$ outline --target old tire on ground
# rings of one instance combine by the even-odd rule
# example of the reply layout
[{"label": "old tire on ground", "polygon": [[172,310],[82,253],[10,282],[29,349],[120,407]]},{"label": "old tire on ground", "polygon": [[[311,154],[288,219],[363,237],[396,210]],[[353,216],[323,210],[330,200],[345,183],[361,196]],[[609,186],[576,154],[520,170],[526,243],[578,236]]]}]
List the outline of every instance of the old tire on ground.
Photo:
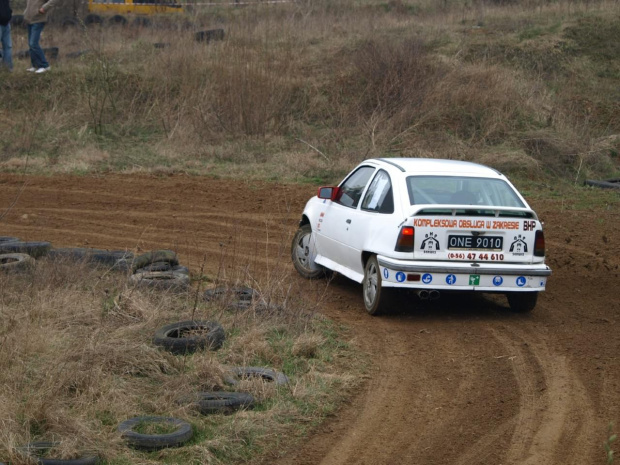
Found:
[{"label": "old tire on ground", "polygon": [[78,19],[74,17],[64,17],[61,21],[61,27],[64,28],[72,28],[78,26],[80,23]]},{"label": "old tire on ground", "polygon": [[229,287],[222,286],[211,289],[204,290],[203,299],[206,301],[213,301],[229,299],[233,299],[239,301],[250,302],[260,294],[255,290],[247,286]]},{"label": "old tire on ground", "polygon": [[135,269],[134,274],[136,274],[148,272],[161,271],[177,273],[189,275],[189,270],[187,267],[180,265],[173,266],[167,262],[156,262],[136,270]]},{"label": "old tire on ground", "polygon": [[145,267],[151,264],[158,262],[165,262],[170,263],[171,266],[175,266],[179,264],[178,259],[176,252],[169,250],[154,250],[135,257],[134,260],[132,270],[134,271]]},{"label": "old tire on ground", "polygon": [[289,381],[288,377],[283,373],[272,369],[260,367],[234,367],[229,370],[235,378],[228,379],[229,383],[234,385],[238,382],[237,378],[245,379],[250,378],[259,378],[266,381],[273,382],[278,386],[280,386],[288,383]]},{"label": "old tire on ground", "polygon": [[162,290],[180,291],[184,291],[188,289],[190,284],[190,280],[189,276],[183,273],[169,272],[145,272],[131,275],[128,279],[130,285],[146,288],[150,288]]},{"label": "old tire on ground", "polygon": [[226,336],[223,328],[218,322],[212,321],[190,321],[179,322],[164,326],[156,331],[153,340],[153,344],[178,355],[190,354],[198,350],[218,350],[223,345]]},{"label": "old tire on ground", "polygon": [[117,14],[118,15],[114,15],[108,19],[108,24],[113,25],[125,26],[126,25],[128,21],[124,16]]},{"label": "old tire on ground", "polygon": [[0,271],[9,272],[17,272],[22,271],[31,267],[35,265],[35,260],[30,255],[18,253],[10,253],[8,254],[0,254]]},{"label": "old tire on ground", "polygon": [[152,22],[150,18],[142,16],[137,16],[132,22],[132,26],[135,27],[148,27],[152,26]]},{"label": "old tire on ground", "polygon": [[84,20],[84,24],[88,26],[89,25],[99,25],[103,24],[103,18],[100,16],[96,14],[87,14]]},{"label": "old tire on ground", "polygon": [[510,292],[506,294],[506,295],[511,311],[518,313],[524,313],[531,312],[535,308],[537,301],[539,292]]},{"label": "old tire on ground", "polygon": [[51,248],[51,242],[39,241],[24,242],[20,241],[18,242],[0,243],[0,253],[24,253],[36,258],[46,255]]},{"label": "old tire on ground", "polygon": [[382,280],[380,268],[376,256],[372,255],[366,263],[364,271],[363,286],[363,296],[365,308],[369,314],[375,316],[386,312],[390,303],[391,298],[390,291],[382,286]]},{"label": "old tire on ground", "polygon": [[326,269],[322,266],[314,262],[316,255],[316,246],[311,227],[308,223],[299,228],[292,240],[291,252],[291,256],[294,267],[301,276],[308,279],[315,279],[323,277],[327,274]]},{"label": "old tire on ground", "polygon": [[114,250],[110,251],[101,249],[87,248],[53,248],[47,254],[47,258],[52,260],[78,262],[82,262],[98,264],[121,270],[129,270],[133,257],[133,253],[122,250]]},{"label": "old tire on ground", "polygon": [[[136,417],[124,421],[119,425],[118,430],[121,434],[123,439],[133,448],[147,450],[157,450],[172,447],[177,447],[182,445],[191,439],[193,434],[191,425],[187,422],[180,419],[168,417],[146,416]],[[144,434],[133,431],[137,427],[146,423],[157,424],[165,424],[176,428],[173,432],[164,434]]]},{"label": "old tire on ground", "polygon": [[187,397],[179,401],[179,403],[192,403],[203,415],[223,413],[230,413],[237,410],[251,408],[254,403],[254,398],[250,393],[219,391],[212,392],[200,392]]},{"label": "old tire on ground", "polygon": [[19,27],[26,27],[26,22],[25,24],[24,16],[20,14],[16,14],[18,15],[12,15],[11,22],[10,22],[12,26]]},{"label": "old tire on ground", "polygon": [[585,180],[585,185],[587,185],[595,187],[611,189],[620,189],[620,180],[618,179],[610,179],[602,181],[598,180]]},{"label": "old tire on ground", "polygon": [[51,449],[59,445],[58,443],[50,442],[32,442],[17,448],[17,450],[25,457],[36,459],[36,463],[43,465],[94,465],[100,462],[99,458],[96,456],[87,456],[75,459],[57,459],[40,457],[42,454]]}]

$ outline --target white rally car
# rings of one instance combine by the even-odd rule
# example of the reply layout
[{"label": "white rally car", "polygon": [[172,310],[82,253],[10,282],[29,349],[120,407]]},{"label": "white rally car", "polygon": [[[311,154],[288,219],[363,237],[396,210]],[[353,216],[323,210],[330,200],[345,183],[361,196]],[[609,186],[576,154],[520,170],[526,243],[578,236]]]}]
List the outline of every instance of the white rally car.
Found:
[{"label": "white rally car", "polygon": [[506,177],[494,169],[474,163],[433,159],[395,158],[366,160],[355,168],[337,187],[320,187],[317,196],[308,201],[292,244],[291,255],[296,270],[305,278],[319,278],[332,270],[362,284],[365,308],[372,316],[389,308],[389,293],[395,288],[414,289],[422,299],[437,299],[442,291],[471,291],[505,293],[512,311],[527,312],[535,307],[538,293],[544,289],[551,270],[545,263],[545,242],[541,223],[536,214]]}]

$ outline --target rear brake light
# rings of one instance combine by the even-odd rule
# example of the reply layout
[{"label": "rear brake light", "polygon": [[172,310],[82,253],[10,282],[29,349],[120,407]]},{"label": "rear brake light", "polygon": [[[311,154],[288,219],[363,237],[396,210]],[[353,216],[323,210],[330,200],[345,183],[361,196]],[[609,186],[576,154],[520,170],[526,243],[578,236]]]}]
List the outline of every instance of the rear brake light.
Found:
[{"label": "rear brake light", "polygon": [[543,257],[545,256],[545,243],[544,234],[542,230],[538,230],[537,232],[536,230],[534,249],[534,256]]},{"label": "rear brake light", "polygon": [[395,251],[400,252],[413,252],[414,248],[414,227],[408,226],[403,226],[399,234],[396,245]]}]

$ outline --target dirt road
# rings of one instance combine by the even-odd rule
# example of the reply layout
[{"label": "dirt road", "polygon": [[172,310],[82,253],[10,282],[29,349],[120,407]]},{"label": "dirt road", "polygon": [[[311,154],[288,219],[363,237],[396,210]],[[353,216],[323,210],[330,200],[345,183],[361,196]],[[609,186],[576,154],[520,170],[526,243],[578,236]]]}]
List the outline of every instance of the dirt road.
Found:
[{"label": "dirt road", "polygon": [[[511,315],[503,298],[470,297],[445,298],[428,305],[412,305],[405,297],[391,316],[372,318],[364,313],[359,285],[337,277],[330,286],[324,311],[328,316],[352,327],[357,342],[376,362],[363,389],[355,399],[305,443],[276,460],[280,465],[297,464],[537,464],[605,464],[603,443],[611,420],[620,428],[620,244],[619,211],[562,211],[559,202],[534,205],[546,225],[548,260],[554,272],[536,310],[530,315]],[[185,177],[110,176],[100,177],[27,177],[0,175],[0,212],[16,200],[12,209],[0,222],[0,235],[15,235],[28,240],[50,240],[55,247],[70,246],[143,249],[176,248],[189,266],[196,268],[206,254],[215,257],[224,245],[252,251],[252,267],[280,260],[287,268],[286,249],[305,201],[314,194],[315,188]]]}]

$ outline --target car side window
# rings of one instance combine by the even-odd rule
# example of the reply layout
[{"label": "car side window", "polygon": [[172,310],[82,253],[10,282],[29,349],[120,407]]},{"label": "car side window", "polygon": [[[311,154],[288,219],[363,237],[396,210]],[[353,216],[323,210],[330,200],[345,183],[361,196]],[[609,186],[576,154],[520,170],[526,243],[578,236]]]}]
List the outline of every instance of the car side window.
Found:
[{"label": "car side window", "polygon": [[391,181],[387,172],[380,170],[376,175],[372,181],[365,196],[361,206],[362,210],[378,212],[379,213],[393,213],[394,211],[393,195]]},{"label": "car side window", "polygon": [[376,168],[365,166],[367,167],[361,167],[349,176],[340,186],[340,191],[339,196],[336,200],[336,202],[348,207],[356,208],[359,202],[363,192],[370,178],[374,172]]}]

